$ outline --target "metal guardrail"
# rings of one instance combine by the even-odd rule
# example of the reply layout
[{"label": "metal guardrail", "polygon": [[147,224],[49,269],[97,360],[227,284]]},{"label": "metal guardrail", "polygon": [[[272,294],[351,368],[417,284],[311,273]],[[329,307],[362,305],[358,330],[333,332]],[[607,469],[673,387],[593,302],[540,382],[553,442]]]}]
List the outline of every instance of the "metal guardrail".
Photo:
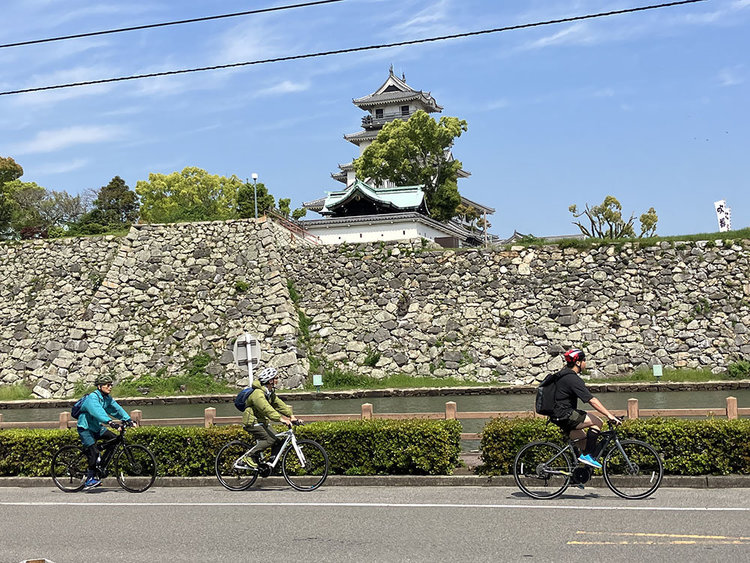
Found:
[{"label": "metal guardrail", "polygon": [[[445,412],[387,413],[375,413],[371,403],[363,403],[359,413],[339,414],[315,414],[299,415],[306,421],[336,421],[382,419],[402,420],[407,419],[431,419],[435,420],[511,418],[545,418],[532,411],[484,411],[480,412],[458,411],[455,402],[451,401],[445,403]],[[610,411],[616,416],[626,416],[629,420],[647,417],[725,417],[730,420],[736,419],[742,416],[750,417],[750,408],[738,408],[736,397],[726,397],[726,408],[647,409],[639,409],[638,399],[629,399],[627,409]],[[207,428],[217,425],[242,424],[242,415],[217,417],[215,407],[204,408],[204,417],[149,419],[144,419],[140,410],[136,409],[131,412],[131,417],[141,425],[148,426],[203,426]],[[28,422],[3,422],[0,412],[0,429],[13,428],[49,428],[68,429],[76,426],[77,421],[71,417],[69,410],[59,413],[58,421]],[[480,433],[461,433],[461,440],[479,440]]]},{"label": "metal guardrail", "polygon": [[267,210],[266,213],[276,222],[296,236],[306,241],[316,245],[321,243],[320,238],[306,230],[302,226],[277,212],[273,210]]}]

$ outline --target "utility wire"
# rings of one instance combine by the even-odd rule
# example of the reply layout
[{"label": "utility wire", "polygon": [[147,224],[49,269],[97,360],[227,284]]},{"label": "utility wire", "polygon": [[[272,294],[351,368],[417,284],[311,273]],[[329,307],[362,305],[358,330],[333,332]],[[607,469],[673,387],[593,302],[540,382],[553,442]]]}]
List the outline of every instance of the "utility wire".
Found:
[{"label": "utility wire", "polygon": [[198,72],[304,59],[410,45],[462,38],[541,26],[578,21],[609,16],[625,14],[661,8],[697,3],[706,0],[683,0],[673,2],[565,18],[477,31],[413,40],[343,49],[242,62],[188,69],[177,70],[135,75],[31,88],[6,91],[0,91],[0,96],[43,91],[109,83],[156,77],[177,75]]},{"label": "utility wire", "polygon": [[4,44],[0,44],[0,48],[23,46],[80,38],[125,32],[192,23],[249,15],[278,11],[296,8],[327,4],[344,1],[345,0],[319,0],[310,2],[232,13],[174,21],[151,24],[84,33],[33,40]]}]

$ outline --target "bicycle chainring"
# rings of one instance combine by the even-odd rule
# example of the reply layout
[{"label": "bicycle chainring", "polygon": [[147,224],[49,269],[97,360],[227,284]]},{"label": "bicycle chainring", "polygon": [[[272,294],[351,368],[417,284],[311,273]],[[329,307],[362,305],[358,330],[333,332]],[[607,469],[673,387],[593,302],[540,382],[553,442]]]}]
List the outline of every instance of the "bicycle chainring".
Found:
[{"label": "bicycle chainring", "polygon": [[261,462],[258,466],[258,470],[259,474],[260,477],[265,478],[270,476],[273,468],[269,465],[265,463]]},{"label": "bicycle chainring", "polygon": [[585,466],[577,467],[572,471],[572,484],[584,484],[589,481],[592,475],[592,468]]}]

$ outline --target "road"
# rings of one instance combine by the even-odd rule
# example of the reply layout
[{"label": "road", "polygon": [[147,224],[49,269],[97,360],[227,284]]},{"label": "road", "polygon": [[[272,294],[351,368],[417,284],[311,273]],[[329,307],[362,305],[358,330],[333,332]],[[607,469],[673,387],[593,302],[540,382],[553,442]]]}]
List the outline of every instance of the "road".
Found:
[{"label": "road", "polygon": [[187,488],[158,488],[136,495],[114,488],[102,488],[88,493],[66,494],[54,488],[0,488],[0,563],[13,563],[32,558],[46,558],[56,563],[145,562],[281,561],[372,562],[411,561],[655,561],[750,561],[750,489],[660,489],[651,499],[626,502],[605,489],[570,490],[564,497],[551,501],[535,501],[510,487],[326,487],[311,493],[298,493],[284,485],[234,493],[215,487]]}]

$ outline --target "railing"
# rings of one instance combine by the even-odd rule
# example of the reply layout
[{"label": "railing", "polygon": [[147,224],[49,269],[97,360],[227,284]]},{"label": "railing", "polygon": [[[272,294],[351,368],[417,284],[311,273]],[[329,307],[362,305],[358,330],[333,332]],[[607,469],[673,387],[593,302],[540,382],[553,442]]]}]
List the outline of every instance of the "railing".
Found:
[{"label": "railing", "polygon": [[283,227],[290,231],[296,236],[314,244],[320,244],[320,238],[304,229],[303,227],[296,222],[291,220],[276,212],[271,210],[267,210],[267,214]]},{"label": "railing", "polygon": [[[362,404],[360,413],[342,414],[299,414],[306,421],[336,421],[382,419],[425,419],[442,420],[465,419],[518,418],[544,418],[532,411],[486,411],[480,412],[458,411],[455,402],[450,401],[445,403],[445,410],[441,412],[389,413],[375,413],[371,403]],[[730,420],[736,419],[740,416],[750,416],[750,408],[738,408],[736,397],[726,397],[726,408],[649,409],[639,409],[637,398],[629,399],[626,410],[610,410],[616,416],[627,415],[628,419],[659,416],[666,417],[706,417],[710,416],[725,417]],[[242,415],[217,417],[215,407],[204,408],[204,417],[151,419],[144,419],[140,410],[131,410],[131,416],[139,425],[158,426],[203,426],[207,428],[217,425],[241,424]],[[0,429],[13,428],[51,428],[68,429],[76,426],[77,421],[72,418],[69,411],[59,413],[58,421],[28,422],[3,422],[3,416],[0,412]],[[461,440],[479,440],[480,433],[461,433]]]},{"label": "railing", "polygon": [[389,122],[398,119],[408,119],[411,114],[407,113],[396,112],[385,114],[381,117],[377,117],[372,115],[363,116],[362,121],[362,128],[373,128],[384,125]]}]

